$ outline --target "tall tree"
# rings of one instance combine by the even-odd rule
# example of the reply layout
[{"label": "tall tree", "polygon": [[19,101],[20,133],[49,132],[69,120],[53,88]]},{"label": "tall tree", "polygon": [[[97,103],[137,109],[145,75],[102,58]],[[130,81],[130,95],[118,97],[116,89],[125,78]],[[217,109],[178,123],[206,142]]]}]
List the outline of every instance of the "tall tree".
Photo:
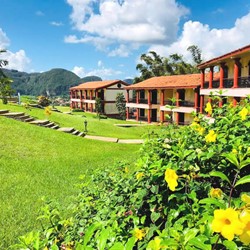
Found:
[{"label": "tall tree", "polygon": [[192,56],[194,63],[198,64],[197,65],[201,63],[202,62],[201,49],[198,49],[200,48],[196,45],[192,45],[188,47],[187,50],[190,51],[191,55],[192,53]]},{"label": "tall tree", "polygon": [[162,57],[155,52],[151,51],[147,54],[142,54],[140,58],[142,62],[136,65],[136,69],[140,71],[140,77],[135,77],[134,82],[135,83],[142,81],[155,76],[173,75],[186,74],[198,73],[199,72],[196,65],[201,62],[201,50],[197,46],[193,45],[188,48],[191,53],[193,58],[194,64],[191,64],[184,61],[182,55],[176,53],[172,54],[168,57]]},{"label": "tall tree", "polygon": [[[12,80],[5,75],[1,68],[7,65],[8,63],[8,61],[6,60],[0,59],[0,96],[2,100],[3,104],[7,104],[8,100],[7,101],[7,97],[12,95],[14,91],[13,90],[11,87],[11,84]],[[5,50],[1,50],[0,48],[0,53],[3,53],[7,51]]]},{"label": "tall tree", "polygon": [[121,119],[125,120],[126,116],[126,101],[123,93],[118,93],[116,97],[116,106]]}]

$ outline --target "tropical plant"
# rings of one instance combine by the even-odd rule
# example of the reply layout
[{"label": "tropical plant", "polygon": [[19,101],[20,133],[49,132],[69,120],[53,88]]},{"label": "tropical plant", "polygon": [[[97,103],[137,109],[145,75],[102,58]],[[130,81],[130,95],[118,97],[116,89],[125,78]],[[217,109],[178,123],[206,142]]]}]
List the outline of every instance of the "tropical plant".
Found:
[{"label": "tropical plant", "polygon": [[119,115],[121,119],[125,120],[126,116],[126,101],[123,93],[118,93],[116,97],[116,105]]},{"label": "tropical plant", "polygon": [[95,99],[95,107],[98,118],[100,119],[100,116],[103,112],[103,106],[101,98],[100,99],[99,97]]},{"label": "tropical plant", "polygon": [[201,62],[201,50],[197,46],[193,45],[187,48],[191,52],[194,64],[191,64],[184,61],[182,55],[176,53],[172,54],[168,57],[162,57],[155,52],[151,51],[147,54],[142,54],[140,58],[141,63],[137,64],[136,69],[140,71],[140,77],[135,77],[134,82],[135,83],[142,81],[155,76],[175,75],[184,74],[190,74],[199,72],[195,65]]},{"label": "tropical plant", "polygon": [[[249,249],[250,241],[250,148],[249,134],[250,130],[250,105],[247,98],[241,105],[233,108],[229,105],[225,105],[221,108],[216,108],[212,105],[207,107],[210,118],[200,114],[194,117],[193,124],[177,128],[169,127],[146,142],[141,149],[141,156],[133,167],[120,162],[115,168],[97,170],[88,178],[84,178],[80,185],[81,191],[72,209],[72,217],[63,220],[56,208],[49,203],[43,208],[43,214],[38,218],[42,221],[43,229],[38,233],[33,232],[21,238],[20,244],[15,248],[50,249],[71,249],[84,250],[101,249],[124,250],[140,249],[153,250],[167,249],[174,250],[196,250]],[[208,119],[214,119],[213,123]]]},{"label": "tropical plant", "polygon": [[[7,104],[8,102],[7,98],[8,96],[10,97],[14,92],[12,88],[11,87],[12,80],[5,75],[1,69],[2,67],[7,65],[8,63],[8,61],[6,60],[0,59],[0,96],[2,99],[3,104]],[[6,52],[6,50],[0,50],[0,53],[2,53]]]}]

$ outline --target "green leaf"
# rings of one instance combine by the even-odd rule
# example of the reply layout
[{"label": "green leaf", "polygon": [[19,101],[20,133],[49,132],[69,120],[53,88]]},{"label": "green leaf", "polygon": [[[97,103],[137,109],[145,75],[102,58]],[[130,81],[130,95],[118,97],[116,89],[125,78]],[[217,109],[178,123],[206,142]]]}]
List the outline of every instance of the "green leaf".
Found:
[{"label": "green leaf", "polygon": [[223,153],[222,156],[223,156],[234,165],[238,168],[239,168],[239,163],[237,159],[236,154],[230,153]]},{"label": "green leaf", "polygon": [[199,231],[198,229],[192,228],[194,229],[189,229],[184,231],[184,245],[188,244],[186,243],[188,242],[196,236]]},{"label": "green leaf", "polygon": [[208,174],[211,176],[218,177],[222,179],[223,181],[227,181],[231,186],[231,183],[228,177],[223,173],[219,171],[212,171]]},{"label": "green leaf", "polygon": [[160,218],[161,214],[160,213],[152,212],[150,216],[152,222],[154,223]]},{"label": "green leaf", "polygon": [[111,250],[124,250],[124,247],[122,243],[118,242],[114,244],[110,249]]},{"label": "green leaf", "polygon": [[110,234],[111,229],[109,228],[105,228],[107,229],[102,230],[100,235],[97,240],[97,244],[98,250],[104,250],[106,245],[107,240]]},{"label": "green leaf", "polygon": [[240,163],[240,169],[241,169],[250,164],[250,158],[247,158],[247,159],[241,162]]},{"label": "green leaf", "polygon": [[236,182],[235,187],[239,185],[246,184],[246,183],[250,183],[250,175],[246,175],[248,176],[245,176],[241,178]]},{"label": "green leaf", "polygon": [[226,249],[231,250],[237,250],[238,248],[238,247],[235,242],[226,240],[224,242],[223,240],[223,245],[226,246]]},{"label": "green leaf", "polygon": [[199,201],[200,204],[206,204],[210,205],[213,204],[217,206],[222,209],[225,208],[225,204],[219,200],[215,198],[205,198]]},{"label": "green leaf", "polygon": [[132,250],[136,242],[136,238],[135,237],[131,237],[127,242],[125,246],[125,250]]},{"label": "green leaf", "polygon": [[202,242],[199,238],[192,238],[188,243],[189,246],[194,246],[199,249],[204,250],[210,250],[212,249],[211,245],[206,244]]},{"label": "green leaf", "polygon": [[84,241],[84,246],[88,246],[87,245],[89,241],[92,237],[94,233],[97,229],[101,227],[102,223],[98,222],[97,222],[93,224],[89,227],[87,229],[85,233],[84,239],[83,243]]}]

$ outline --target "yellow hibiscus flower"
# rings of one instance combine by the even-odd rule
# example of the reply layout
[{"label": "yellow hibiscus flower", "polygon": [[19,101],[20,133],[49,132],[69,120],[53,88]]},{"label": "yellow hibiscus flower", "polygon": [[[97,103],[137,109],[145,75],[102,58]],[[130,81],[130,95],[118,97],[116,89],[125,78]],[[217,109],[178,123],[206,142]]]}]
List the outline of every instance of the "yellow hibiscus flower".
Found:
[{"label": "yellow hibiscus flower", "polygon": [[178,185],[177,180],[178,180],[178,176],[175,171],[175,170],[170,169],[166,169],[165,174],[165,181],[167,182],[168,186],[171,191],[175,191],[175,189]]},{"label": "yellow hibiscus flower", "polygon": [[233,240],[234,236],[237,235],[241,235],[243,232],[244,225],[239,219],[239,214],[232,208],[227,208],[226,210],[220,209],[214,211],[214,218],[212,222],[212,229],[214,232],[221,233],[221,235],[225,238],[229,240]]},{"label": "yellow hibiscus flower", "polygon": [[205,111],[210,115],[212,114],[212,107],[210,102],[209,101],[206,105]]},{"label": "yellow hibiscus flower", "polygon": [[243,232],[239,237],[242,242],[246,245],[249,245],[250,243],[250,212],[246,210],[243,210],[241,214],[240,215],[240,220],[244,225]]},{"label": "yellow hibiscus flower", "polygon": [[134,231],[134,235],[137,240],[141,240],[145,237],[146,233],[144,229],[135,228]]},{"label": "yellow hibiscus flower", "polygon": [[241,196],[241,200],[246,203],[249,204],[250,204],[250,196],[246,194],[242,194]]},{"label": "yellow hibiscus flower", "polygon": [[205,137],[205,139],[207,143],[211,142],[215,142],[216,140],[217,134],[213,131],[215,130],[210,130],[209,132]]},{"label": "yellow hibiscus flower", "polygon": [[144,173],[140,172],[136,174],[136,178],[137,180],[141,179],[144,175]]},{"label": "yellow hibiscus flower", "polygon": [[221,189],[219,188],[211,188],[210,192],[210,196],[213,198],[221,198],[223,193]]},{"label": "yellow hibiscus flower", "polygon": [[248,114],[248,110],[245,106],[239,113],[239,115],[241,116],[242,122],[244,119],[245,121]]}]

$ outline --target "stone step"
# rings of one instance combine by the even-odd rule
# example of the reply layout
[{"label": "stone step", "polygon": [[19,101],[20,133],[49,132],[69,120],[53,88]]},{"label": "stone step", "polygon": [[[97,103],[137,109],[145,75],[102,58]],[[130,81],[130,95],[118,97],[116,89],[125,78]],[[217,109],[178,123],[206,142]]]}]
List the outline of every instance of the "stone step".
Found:
[{"label": "stone step", "polygon": [[105,137],[99,136],[95,136],[87,135],[83,138],[97,140],[108,142],[112,142],[116,143],[118,142],[118,138]]},{"label": "stone step", "polygon": [[16,117],[16,119],[25,120],[31,117],[28,115],[22,115],[24,116],[20,116]]},{"label": "stone step", "polygon": [[4,114],[9,112],[9,110],[0,110],[0,114]]},{"label": "stone step", "polygon": [[59,125],[55,125],[49,128],[53,129],[58,129],[59,127]]},{"label": "stone step", "polygon": [[81,132],[78,130],[76,130],[72,132],[72,135],[77,135]]},{"label": "stone step", "polygon": [[35,120],[28,123],[36,125],[40,126],[43,126],[49,123],[51,121],[47,120]]},{"label": "stone step", "polygon": [[55,124],[54,122],[50,122],[50,123],[44,125],[44,127],[46,127],[50,128],[56,125]]},{"label": "stone step", "polygon": [[22,116],[26,113],[23,112],[10,112],[6,113],[0,114],[2,116],[13,118],[17,117]]},{"label": "stone step", "polygon": [[71,127],[61,127],[63,128],[59,128],[58,131],[61,131],[67,133],[71,133],[75,131],[75,129]]},{"label": "stone step", "polygon": [[77,135],[80,137],[84,137],[85,135],[85,133],[83,132],[81,132]]},{"label": "stone step", "polygon": [[30,122],[35,120],[35,119],[31,117],[26,119],[25,118],[24,122]]}]

